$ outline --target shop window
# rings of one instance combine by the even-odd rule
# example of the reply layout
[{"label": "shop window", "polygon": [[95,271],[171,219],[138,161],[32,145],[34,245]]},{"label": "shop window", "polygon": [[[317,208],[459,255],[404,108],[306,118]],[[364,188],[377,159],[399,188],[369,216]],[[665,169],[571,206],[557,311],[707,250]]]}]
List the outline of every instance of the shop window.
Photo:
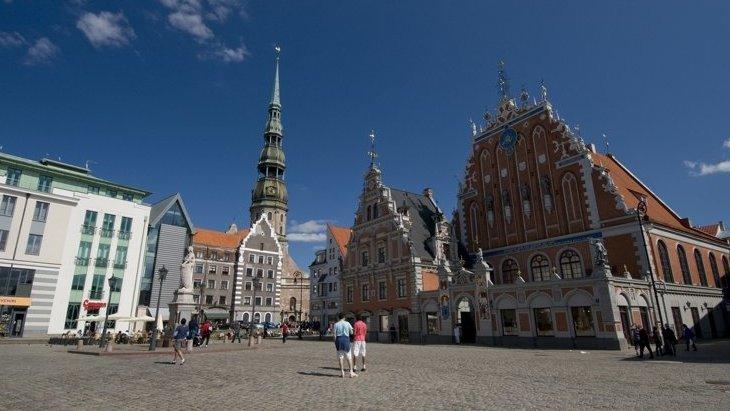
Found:
[{"label": "shop window", "polygon": [[502,309],[500,311],[503,333],[503,335],[508,336],[513,336],[517,335],[518,331],[517,324],[516,309]]},{"label": "shop window", "polygon": [[550,308],[534,308],[533,311],[534,315],[537,334],[539,336],[554,336],[554,331],[552,317]]},{"label": "shop window", "polygon": [[426,321],[427,331],[428,335],[439,335],[439,318],[437,312],[426,312]]},{"label": "shop window", "polygon": [[580,307],[571,307],[571,311],[574,327],[576,337],[587,336],[595,336],[595,329],[593,320],[592,311],[590,306],[584,306]]},{"label": "shop window", "polygon": [[379,318],[379,322],[380,332],[388,332],[389,330],[389,316],[387,315],[380,315]]}]

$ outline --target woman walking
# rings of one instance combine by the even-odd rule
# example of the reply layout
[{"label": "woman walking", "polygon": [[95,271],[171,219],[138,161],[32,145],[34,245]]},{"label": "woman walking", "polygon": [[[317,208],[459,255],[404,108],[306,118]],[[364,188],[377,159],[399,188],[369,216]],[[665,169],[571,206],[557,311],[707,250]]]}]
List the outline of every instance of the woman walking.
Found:
[{"label": "woman walking", "polygon": [[182,351],[186,345],[186,341],[189,333],[189,328],[186,324],[186,319],[183,318],[180,322],[180,326],[179,324],[174,331],[173,335],[174,343],[174,355],[173,359],[172,364],[176,364],[176,361],[179,355],[181,360],[180,365],[184,364],[186,360],[183,355]]}]

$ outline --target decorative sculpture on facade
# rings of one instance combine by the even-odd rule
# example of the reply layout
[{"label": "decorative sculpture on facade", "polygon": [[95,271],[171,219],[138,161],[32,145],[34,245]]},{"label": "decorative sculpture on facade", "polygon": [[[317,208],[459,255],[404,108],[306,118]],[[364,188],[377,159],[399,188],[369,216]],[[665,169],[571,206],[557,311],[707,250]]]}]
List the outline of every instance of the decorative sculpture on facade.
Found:
[{"label": "decorative sculpture on facade", "polygon": [[193,247],[189,245],[187,253],[181,265],[181,270],[180,289],[177,291],[186,292],[193,292],[193,273],[195,265],[196,260]]}]

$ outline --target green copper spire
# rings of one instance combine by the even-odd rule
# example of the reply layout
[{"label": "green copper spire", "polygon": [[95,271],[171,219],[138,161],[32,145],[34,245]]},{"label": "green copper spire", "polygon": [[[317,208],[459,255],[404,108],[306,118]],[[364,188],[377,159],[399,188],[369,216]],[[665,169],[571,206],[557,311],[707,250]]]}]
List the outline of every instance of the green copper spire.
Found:
[{"label": "green copper spire", "polygon": [[286,167],[283,146],[283,128],[281,124],[281,109],[279,89],[279,59],[280,47],[276,46],[275,76],[271,100],[268,107],[268,116],[264,133],[264,146],[261,152],[257,166],[258,178],[252,194],[252,200],[250,211],[252,224],[259,220],[262,216],[266,217],[279,236],[280,241],[286,242],[286,216],[288,209],[288,195],[284,176]]}]

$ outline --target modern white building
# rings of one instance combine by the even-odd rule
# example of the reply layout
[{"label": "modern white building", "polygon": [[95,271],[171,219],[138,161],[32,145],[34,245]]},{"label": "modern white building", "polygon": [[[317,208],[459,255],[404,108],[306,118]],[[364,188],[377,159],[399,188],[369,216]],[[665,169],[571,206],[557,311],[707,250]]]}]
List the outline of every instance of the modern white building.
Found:
[{"label": "modern white building", "polygon": [[337,316],[342,308],[341,280],[340,276],[343,262],[347,252],[347,247],[352,231],[348,228],[327,224],[327,231],[326,248],[315,252],[315,259],[310,266],[310,321],[320,321],[321,328],[325,329],[329,323],[337,321]]},{"label": "modern white building", "polygon": [[[76,320],[80,317],[118,313],[123,316],[134,316],[150,208],[142,203],[148,192],[101,179],[91,175],[88,169],[48,159],[34,161],[0,152],[0,332],[8,336],[21,337],[55,335],[88,327],[93,328],[104,326],[101,322],[90,323]],[[129,329],[129,323],[109,323],[113,330]],[[111,291],[109,277],[114,277]]]}]

